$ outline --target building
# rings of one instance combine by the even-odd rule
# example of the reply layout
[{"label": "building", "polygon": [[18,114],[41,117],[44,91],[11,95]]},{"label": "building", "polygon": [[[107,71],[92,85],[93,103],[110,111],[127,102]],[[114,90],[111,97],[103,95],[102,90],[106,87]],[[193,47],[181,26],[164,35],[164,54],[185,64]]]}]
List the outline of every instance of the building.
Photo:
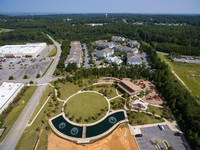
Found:
[{"label": "building", "polygon": [[140,43],[138,41],[134,40],[130,40],[127,44],[127,46],[132,47],[138,48],[139,50],[140,47]]},{"label": "building", "polygon": [[116,45],[112,42],[108,42],[100,40],[99,41],[95,41],[94,44],[95,46],[105,48],[109,48],[111,49]]},{"label": "building", "polygon": [[122,81],[118,83],[118,87],[128,94],[128,95],[133,96],[134,94],[138,94],[143,91],[141,88],[130,81],[126,80],[122,80]]},{"label": "building", "polygon": [[78,68],[82,67],[81,66],[82,60],[83,62],[82,58],[83,54],[81,44],[79,41],[73,41],[75,42],[71,42],[70,45],[71,47],[70,52],[65,62],[65,66],[66,68],[68,64],[71,63],[76,63]]},{"label": "building", "polygon": [[116,63],[118,65],[122,63],[123,61],[119,58],[115,56],[116,57],[107,57],[106,60],[110,63]]},{"label": "building", "polygon": [[119,51],[125,53],[138,53],[138,49],[136,48],[132,48],[125,46],[120,45],[116,45],[114,48],[114,50]]},{"label": "building", "polygon": [[105,49],[95,52],[95,55],[98,57],[105,57],[103,58],[109,57],[113,55],[114,51],[113,49],[105,48]]},{"label": "building", "polygon": [[25,56],[35,57],[33,58],[37,57],[37,55],[48,45],[45,43],[30,43],[32,44],[20,45],[7,45],[0,47],[0,56],[3,57],[13,58],[16,57],[27,57]]},{"label": "building", "polygon": [[124,37],[116,36],[112,36],[111,40],[114,42],[124,42],[126,39]]},{"label": "building", "polygon": [[14,99],[16,96],[24,86],[24,84],[20,83],[19,83],[3,82],[0,86],[0,115],[3,112]]},{"label": "building", "polygon": [[127,65],[141,65],[142,63],[141,55],[139,54],[132,53],[128,53],[127,56]]}]

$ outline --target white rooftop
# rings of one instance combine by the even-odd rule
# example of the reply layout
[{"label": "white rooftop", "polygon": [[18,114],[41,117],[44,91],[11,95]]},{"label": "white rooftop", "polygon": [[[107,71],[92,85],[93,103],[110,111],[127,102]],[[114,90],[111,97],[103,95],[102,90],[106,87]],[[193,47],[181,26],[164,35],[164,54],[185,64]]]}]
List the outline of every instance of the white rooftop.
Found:
[{"label": "white rooftop", "polygon": [[15,83],[7,82],[3,82],[0,86],[0,109],[3,107],[16,91],[18,91],[19,87],[20,89],[23,84],[21,83]]},{"label": "white rooftop", "polygon": [[7,45],[0,47],[0,53],[5,54],[12,54],[23,53],[21,54],[26,53],[30,53],[28,54],[33,53],[35,53],[41,48],[47,45],[45,44],[47,43],[30,43],[32,44],[20,45]]}]

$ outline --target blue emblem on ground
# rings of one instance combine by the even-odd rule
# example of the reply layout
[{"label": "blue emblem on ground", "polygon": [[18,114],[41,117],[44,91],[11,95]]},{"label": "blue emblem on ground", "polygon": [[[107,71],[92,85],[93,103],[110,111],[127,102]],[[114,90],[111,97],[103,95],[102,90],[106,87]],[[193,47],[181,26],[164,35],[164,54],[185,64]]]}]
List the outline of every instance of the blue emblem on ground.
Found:
[{"label": "blue emblem on ground", "polygon": [[110,117],[109,120],[109,121],[111,124],[115,124],[117,121],[118,120],[114,117]]},{"label": "blue emblem on ground", "polygon": [[66,124],[63,122],[62,121],[59,125],[60,130],[61,129],[65,128]]},{"label": "blue emblem on ground", "polygon": [[79,131],[78,128],[74,127],[70,130],[70,132],[73,136],[74,135],[78,134]]}]

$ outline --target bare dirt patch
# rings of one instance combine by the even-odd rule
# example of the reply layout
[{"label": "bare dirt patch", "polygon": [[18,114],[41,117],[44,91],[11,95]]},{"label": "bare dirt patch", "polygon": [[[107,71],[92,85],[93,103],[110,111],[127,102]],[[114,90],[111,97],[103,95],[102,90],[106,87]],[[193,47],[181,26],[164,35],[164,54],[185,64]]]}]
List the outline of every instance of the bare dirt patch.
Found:
[{"label": "bare dirt patch", "polygon": [[54,134],[55,133],[50,133],[48,137],[48,150],[65,150],[63,149],[72,150],[138,150],[138,148],[135,140],[131,134],[129,129],[127,126],[121,125],[123,126],[120,126],[109,135],[103,139],[98,141],[91,144],[79,145],[69,141],[61,138]]}]

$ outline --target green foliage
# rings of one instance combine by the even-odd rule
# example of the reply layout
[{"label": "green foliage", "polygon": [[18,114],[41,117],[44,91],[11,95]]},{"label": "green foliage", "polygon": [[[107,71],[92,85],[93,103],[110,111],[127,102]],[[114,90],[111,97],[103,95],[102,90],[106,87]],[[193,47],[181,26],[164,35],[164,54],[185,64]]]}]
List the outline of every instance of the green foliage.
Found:
[{"label": "green foliage", "polygon": [[[178,82],[177,82],[172,74],[171,74],[169,69],[167,65],[158,58],[157,53],[150,47],[147,46],[145,50],[146,51],[148,52],[152,63],[152,67],[156,70],[153,74],[152,76],[152,80],[153,80],[162,97],[166,100],[173,113],[181,128],[185,133],[185,135],[190,144],[191,147],[196,150],[200,147],[200,137],[199,139],[200,131],[200,110],[199,108],[200,106],[196,99]],[[163,115],[169,114],[167,113],[168,109],[167,109],[165,110]],[[143,47],[145,47],[144,44]]]},{"label": "green foliage", "polygon": [[7,80],[13,80],[15,78],[13,76],[9,76],[9,79]]}]

